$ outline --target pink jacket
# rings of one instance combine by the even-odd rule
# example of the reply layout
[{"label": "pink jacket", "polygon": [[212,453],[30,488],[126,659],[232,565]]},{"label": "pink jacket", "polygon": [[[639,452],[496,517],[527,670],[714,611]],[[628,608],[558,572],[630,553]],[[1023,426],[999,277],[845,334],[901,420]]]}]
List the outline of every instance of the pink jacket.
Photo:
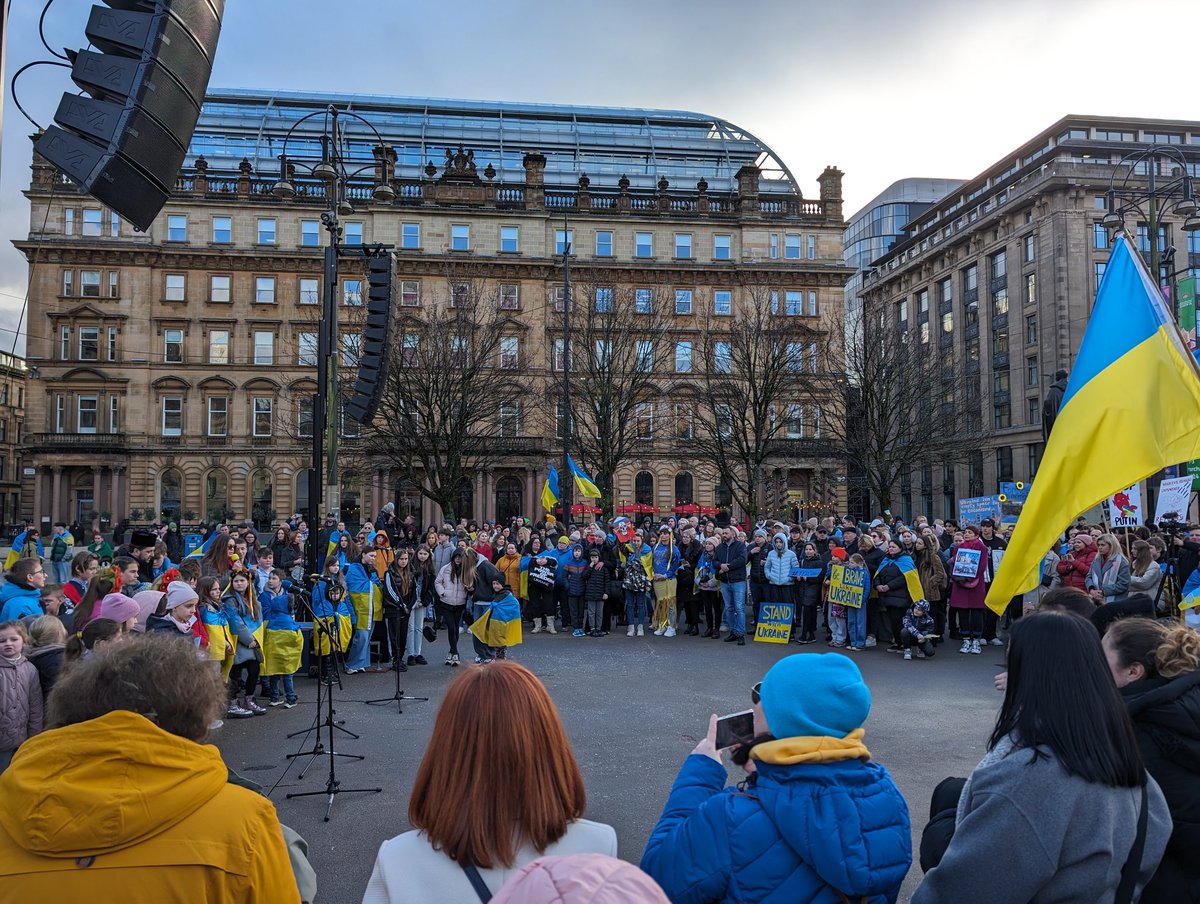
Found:
[{"label": "pink jacket", "polygon": [[522,868],[491,898],[492,904],[669,904],[669,900],[658,884],[633,864],[600,854],[577,854],[538,858]]},{"label": "pink jacket", "polygon": [[[988,585],[982,580],[988,564],[987,559],[991,554],[990,550],[982,540],[976,539],[971,541],[965,541],[954,549],[955,554],[960,549],[971,549],[980,551],[981,555],[975,577],[971,579],[952,578],[949,605],[954,608],[971,609],[984,609]],[[951,564],[955,560],[951,557]]]}]

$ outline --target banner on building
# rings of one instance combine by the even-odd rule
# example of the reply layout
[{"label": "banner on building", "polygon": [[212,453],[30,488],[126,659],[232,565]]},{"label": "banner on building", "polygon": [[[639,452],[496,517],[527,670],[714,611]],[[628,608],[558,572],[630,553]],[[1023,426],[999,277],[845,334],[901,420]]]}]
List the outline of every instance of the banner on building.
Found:
[{"label": "banner on building", "polygon": [[868,595],[870,575],[866,568],[851,565],[833,564],[830,571],[830,585],[828,595],[828,603],[857,609],[862,607]]},{"label": "banner on building", "polygon": [[769,603],[765,602],[760,605],[759,614],[754,637],[755,641],[786,644],[789,640],[794,618],[794,603]]}]

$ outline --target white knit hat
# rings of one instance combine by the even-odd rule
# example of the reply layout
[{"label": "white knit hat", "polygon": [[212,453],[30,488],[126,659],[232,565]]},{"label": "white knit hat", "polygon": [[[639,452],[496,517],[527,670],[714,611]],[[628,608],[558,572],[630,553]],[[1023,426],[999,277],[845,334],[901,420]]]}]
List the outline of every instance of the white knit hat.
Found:
[{"label": "white knit hat", "polygon": [[168,611],[185,604],[199,599],[197,593],[190,585],[183,581],[172,581],[168,586],[166,594],[166,607]]}]

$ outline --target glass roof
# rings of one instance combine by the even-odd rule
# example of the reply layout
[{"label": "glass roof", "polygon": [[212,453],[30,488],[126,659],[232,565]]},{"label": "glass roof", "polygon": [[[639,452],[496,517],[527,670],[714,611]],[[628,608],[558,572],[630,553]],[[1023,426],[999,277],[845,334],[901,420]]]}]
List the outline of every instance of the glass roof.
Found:
[{"label": "glass roof", "polygon": [[[522,157],[534,150],[547,156],[545,177],[547,186],[576,186],[579,175],[587,173],[595,189],[614,188],[621,175],[629,177],[632,189],[652,190],[662,176],[677,188],[692,189],[700,178],[708,180],[710,193],[737,191],[734,176],[741,166],[750,162],[762,168],[761,192],[801,195],[788,167],[763,142],[727,121],[693,112],[466,100],[225,89],[208,94],[189,147],[188,163],[203,154],[214,169],[232,169],[246,157],[258,173],[275,171],[287,132],[303,117],[333,105],[364,117],[397,152],[397,177],[417,180],[428,161],[441,168],[447,149],[471,149],[480,172],[491,163],[500,182],[523,183]],[[288,156],[299,159],[318,155],[325,117],[315,116],[297,127],[287,140]],[[370,129],[351,117],[340,118],[349,140],[351,155],[369,163],[375,138]]]}]

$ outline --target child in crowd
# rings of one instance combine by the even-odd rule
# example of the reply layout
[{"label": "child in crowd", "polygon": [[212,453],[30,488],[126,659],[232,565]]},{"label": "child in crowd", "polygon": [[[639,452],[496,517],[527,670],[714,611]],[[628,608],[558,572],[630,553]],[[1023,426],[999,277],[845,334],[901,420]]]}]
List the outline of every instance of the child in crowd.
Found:
[{"label": "child in crowd", "polygon": [[100,617],[89,621],[82,631],[69,638],[64,648],[64,665],[102,653],[107,644],[120,642],[129,635],[125,623],[110,618]]},{"label": "child in crowd", "polygon": [[[846,646],[847,636],[847,622],[846,607],[840,604],[828,603],[827,618],[827,626],[829,630],[829,647],[840,648]],[[841,547],[835,547],[831,552],[831,558],[829,564],[829,571],[824,582],[824,592],[828,592],[832,567],[836,564],[844,565],[846,561],[846,550]]]},{"label": "child in crowd", "polygon": [[254,715],[266,714],[266,709],[258,704],[254,698],[257,687],[262,655],[260,638],[263,631],[262,619],[248,570],[242,567],[232,572],[229,587],[221,598],[230,633],[235,638],[232,670],[230,674],[231,700],[229,714],[238,717],[236,710],[248,711]]},{"label": "child in crowd", "polygon": [[61,616],[67,601],[63,585],[57,584],[47,584],[42,589],[40,595],[40,605],[45,613],[57,617]]},{"label": "child in crowd", "polygon": [[161,611],[148,617],[146,627],[146,633],[163,633],[173,636],[184,636],[197,647],[199,639],[194,634],[192,628],[199,602],[199,598],[195,590],[183,581],[176,580],[169,583],[160,607]]},{"label": "child in crowd", "polygon": [[934,656],[933,636],[935,622],[930,612],[928,602],[923,599],[913,602],[903,616],[900,643],[904,650],[903,657],[906,661],[913,659],[912,646],[917,645],[917,658],[925,658]]},{"label": "child in crowd", "polygon": [[577,542],[571,546],[569,557],[563,567],[568,601],[569,616],[573,626],[573,637],[585,637],[584,625],[585,617],[586,582],[588,563],[584,556],[582,545]]},{"label": "child in crowd", "polygon": [[273,569],[267,579],[266,588],[260,597],[262,616],[265,623],[265,656],[262,672],[269,682],[269,706],[283,705],[290,709],[298,703],[292,676],[300,668],[303,646],[303,639],[299,625],[292,614],[291,601],[285,585],[287,581],[283,569]]},{"label": "child in crowd", "polygon": [[56,682],[64,660],[67,631],[62,621],[53,615],[43,615],[32,619],[27,626],[30,642],[25,651],[25,655],[38,671],[44,702]]},{"label": "child in crowd", "polygon": [[[843,607],[846,613],[847,627],[847,649],[856,652],[862,652],[866,647],[866,633],[868,601],[864,599],[861,607]],[[862,554],[856,553],[850,556],[849,565],[858,568],[867,569],[866,558]]]},{"label": "child in crowd", "polygon": [[601,630],[604,602],[608,597],[608,588],[609,578],[607,569],[601,559],[599,547],[592,547],[589,551],[589,566],[585,574],[585,595],[588,621],[590,628],[589,636],[594,637],[606,636],[609,632]]},{"label": "child in crowd", "polygon": [[[200,606],[199,613],[205,629],[205,636],[201,641],[201,649],[205,652],[214,670],[227,675],[232,666],[234,650],[227,619],[221,601],[222,591],[219,577],[214,576],[205,576],[200,579],[196,587]],[[236,718],[245,718],[254,715],[246,710],[235,714],[230,706],[230,714]]]},{"label": "child in crowd", "polygon": [[626,603],[626,616],[628,624],[627,636],[634,637],[636,628],[636,636],[644,636],[644,630],[648,615],[651,582],[645,561],[650,557],[649,547],[644,547],[638,539],[625,544],[622,548],[624,559],[624,577],[622,582]]},{"label": "child in crowd", "polygon": [[17,748],[28,738],[42,731],[43,725],[43,696],[37,668],[25,658],[23,651],[29,640],[26,629],[19,621],[0,623],[0,669],[11,670],[12,677],[0,678],[0,705],[5,716],[0,725],[0,773],[7,768]]}]

